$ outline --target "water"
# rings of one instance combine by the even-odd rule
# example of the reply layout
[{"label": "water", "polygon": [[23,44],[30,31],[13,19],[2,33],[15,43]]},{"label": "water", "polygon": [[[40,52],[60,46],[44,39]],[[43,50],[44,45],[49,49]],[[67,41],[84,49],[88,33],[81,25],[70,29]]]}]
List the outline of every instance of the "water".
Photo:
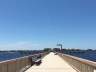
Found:
[{"label": "water", "polygon": [[7,52],[5,53],[1,53],[0,56],[0,61],[3,61],[13,59],[18,58],[24,56],[18,52]]},{"label": "water", "polygon": [[17,58],[26,56],[39,53],[42,53],[42,51],[37,51],[33,50],[35,51],[21,51],[9,52],[0,52],[0,61],[3,61],[12,59],[16,59]]},{"label": "water", "polygon": [[[0,53],[0,61],[3,61],[17,58],[29,55],[31,54],[23,54],[19,52],[6,52],[4,53]],[[96,61],[96,51],[91,51],[87,52],[83,52],[85,53],[81,52],[74,52],[68,54],[75,56],[86,59],[93,61]],[[39,52],[32,52],[34,53],[30,52],[33,54],[37,53]]]},{"label": "water", "polygon": [[85,59],[89,60],[94,61],[96,62],[96,51],[87,51],[89,52],[85,51],[87,52],[74,52],[69,54],[71,55]]}]

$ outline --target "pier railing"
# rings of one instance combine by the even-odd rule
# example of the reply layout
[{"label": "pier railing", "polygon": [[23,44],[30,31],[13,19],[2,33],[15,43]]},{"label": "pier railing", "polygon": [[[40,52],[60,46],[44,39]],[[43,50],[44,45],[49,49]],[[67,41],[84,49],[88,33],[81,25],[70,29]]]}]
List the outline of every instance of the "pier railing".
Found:
[{"label": "pier railing", "polygon": [[0,62],[0,72],[23,72],[25,68],[29,68],[33,63],[32,62],[32,58],[40,55],[42,57],[43,57],[48,53],[39,53],[41,54],[36,54],[28,56],[18,58],[10,60]]},{"label": "pier railing", "polygon": [[73,56],[65,54],[59,53],[57,54],[62,58],[68,63],[76,70],[78,71],[76,72],[95,72],[96,66],[96,62],[91,61],[84,59]]}]

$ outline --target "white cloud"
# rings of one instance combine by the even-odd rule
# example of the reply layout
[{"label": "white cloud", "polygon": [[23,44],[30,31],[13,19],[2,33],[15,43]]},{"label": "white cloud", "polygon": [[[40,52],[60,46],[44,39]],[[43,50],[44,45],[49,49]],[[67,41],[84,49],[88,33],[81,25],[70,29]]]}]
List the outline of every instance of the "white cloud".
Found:
[{"label": "white cloud", "polygon": [[35,44],[31,42],[21,41],[19,42],[13,43],[3,44],[1,45],[0,43],[0,50],[32,50],[37,49],[40,45],[39,44]]}]

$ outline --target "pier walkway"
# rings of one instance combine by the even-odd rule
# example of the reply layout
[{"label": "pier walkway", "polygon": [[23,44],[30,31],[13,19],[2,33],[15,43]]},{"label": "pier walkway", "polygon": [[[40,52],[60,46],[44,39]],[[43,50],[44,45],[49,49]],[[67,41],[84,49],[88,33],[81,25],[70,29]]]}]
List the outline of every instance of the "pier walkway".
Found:
[{"label": "pier walkway", "polygon": [[76,72],[76,70],[74,69],[65,61],[59,56],[54,54],[52,51],[51,53],[50,53],[47,55],[42,59],[42,63],[38,66],[35,65],[30,68],[24,72]]}]

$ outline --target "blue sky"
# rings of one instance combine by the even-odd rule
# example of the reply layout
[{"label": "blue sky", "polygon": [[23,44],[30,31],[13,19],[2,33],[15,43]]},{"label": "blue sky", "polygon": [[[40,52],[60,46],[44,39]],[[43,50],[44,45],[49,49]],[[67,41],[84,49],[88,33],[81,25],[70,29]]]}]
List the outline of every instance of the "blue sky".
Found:
[{"label": "blue sky", "polygon": [[59,43],[63,43],[65,48],[79,48],[84,49],[89,48],[96,49],[96,9],[96,1],[94,0],[1,0],[0,3],[0,48],[1,50],[20,49],[41,49],[47,47],[56,47],[56,44]]}]

